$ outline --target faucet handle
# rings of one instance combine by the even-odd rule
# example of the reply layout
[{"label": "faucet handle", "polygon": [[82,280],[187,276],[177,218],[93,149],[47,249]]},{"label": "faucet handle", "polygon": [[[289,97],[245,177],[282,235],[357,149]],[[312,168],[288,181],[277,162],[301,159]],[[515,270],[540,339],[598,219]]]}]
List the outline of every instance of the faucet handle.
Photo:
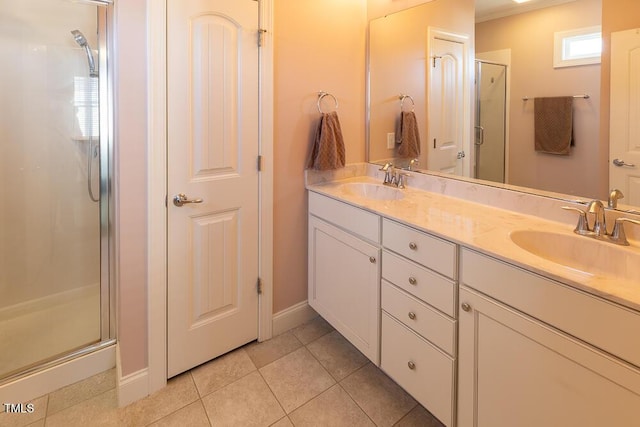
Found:
[{"label": "faucet handle", "polygon": [[575,212],[579,214],[578,222],[574,230],[575,234],[586,235],[593,234],[589,227],[586,213],[587,212],[575,207],[566,206],[562,206],[562,209]]},{"label": "faucet handle", "polygon": [[610,236],[610,240],[614,243],[621,245],[628,246],[629,244],[624,229],[624,223],[626,222],[631,223],[636,225],[640,225],[640,221],[622,217],[615,219],[615,224],[612,232]]},{"label": "faucet handle", "polygon": [[411,177],[411,175],[407,173],[402,172],[397,174],[397,183],[398,188],[402,189],[406,188],[406,182],[407,178]]},{"label": "faucet handle", "polygon": [[389,162],[388,162],[383,165],[383,166],[379,168],[379,171],[383,171],[386,172],[391,168],[393,168],[393,164]]}]

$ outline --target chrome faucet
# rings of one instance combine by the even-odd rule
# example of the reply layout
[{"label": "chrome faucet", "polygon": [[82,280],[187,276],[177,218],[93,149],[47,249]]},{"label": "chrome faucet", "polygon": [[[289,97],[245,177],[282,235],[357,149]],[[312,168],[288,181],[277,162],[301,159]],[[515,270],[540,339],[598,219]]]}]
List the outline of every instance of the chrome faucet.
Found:
[{"label": "chrome faucet", "polygon": [[[598,200],[592,200],[587,206],[586,211],[575,207],[567,206],[563,206],[562,209],[573,211],[579,213],[579,219],[574,231],[577,234],[610,242],[615,244],[629,246],[624,229],[624,223],[630,223],[636,225],[640,225],[640,221],[632,219],[620,217],[616,219],[612,232],[609,234],[607,231],[605,209],[604,204]],[[589,226],[587,214],[594,214],[594,220],[593,229]]]},{"label": "chrome faucet", "polygon": [[618,200],[624,198],[624,194],[619,190],[617,189],[612,189],[609,195],[608,202],[608,207],[613,209],[617,208]]},{"label": "chrome faucet", "polygon": [[396,182],[397,177],[396,174],[395,169],[392,163],[388,162],[378,170],[385,172],[385,174],[383,182],[384,185],[397,185]]},{"label": "chrome faucet", "polygon": [[605,211],[604,204],[599,200],[593,200],[588,204],[587,211],[589,213],[594,214],[594,219],[593,232],[596,238],[602,238],[608,234],[607,232]]},{"label": "chrome faucet", "polygon": [[411,159],[408,166],[408,170],[410,171],[414,170],[415,165],[419,164],[419,159],[417,158],[413,158],[415,159]]}]

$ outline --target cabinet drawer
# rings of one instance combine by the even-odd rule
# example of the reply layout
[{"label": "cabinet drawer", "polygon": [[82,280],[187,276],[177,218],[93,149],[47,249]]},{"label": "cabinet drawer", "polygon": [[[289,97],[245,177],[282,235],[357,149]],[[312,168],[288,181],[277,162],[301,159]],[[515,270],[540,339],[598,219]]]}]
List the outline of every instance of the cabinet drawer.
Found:
[{"label": "cabinet drawer", "polygon": [[456,245],[454,244],[386,219],[383,222],[382,242],[384,247],[389,249],[450,278],[455,278],[456,270]]},{"label": "cabinet drawer", "polygon": [[382,317],[382,351],[381,368],[420,403],[447,426],[451,426],[453,421],[454,383],[454,360],[436,348],[387,314],[383,312]]},{"label": "cabinet drawer", "polygon": [[455,321],[440,313],[412,296],[383,280],[381,292],[382,309],[435,345],[452,356],[455,356]]},{"label": "cabinet drawer", "polygon": [[640,367],[640,342],[637,338],[640,331],[640,313],[631,310],[587,293],[467,249],[461,251],[461,281],[466,285],[569,334],[593,345],[635,365]]},{"label": "cabinet drawer", "polygon": [[383,251],[382,274],[383,278],[448,315],[454,318],[456,318],[455,283],[413,262],[407,260],[387,251]]},{"label": "cabinet drawer", "polygon": [[309,210],[310,214],[317,216],[346,230],[357,235],[376,243],[380,243],[380,217],[377,215],[350,205],[313,192],[309,192]]}]

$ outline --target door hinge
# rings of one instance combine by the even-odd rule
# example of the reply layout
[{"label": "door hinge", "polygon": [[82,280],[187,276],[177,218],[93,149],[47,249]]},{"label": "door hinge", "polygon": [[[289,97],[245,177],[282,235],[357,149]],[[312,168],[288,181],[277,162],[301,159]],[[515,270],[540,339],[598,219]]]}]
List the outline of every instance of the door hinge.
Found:
[{"label": "door hinge", "polygon": [[257,160],[257,168],[259,172],[262,171],[262,156],[260,155],[258,155]]},{"label": "door hinge", "polygon": [[262,47],[264,40],[264,34],[268,31],[264,29],[258,29],[257,39],[258,47]]},{"label": "door hinge", "polygon": [[257,278],[257,292],[259,295],[262,294],[262,283],[261,278]]},{"label": "door hinge", "polygon": [[443,57],[441,56],[434,55],[432,58],[433,60],[432,65],[433,63],[433,68],[436,68],[436,61],[437,59],[441,59]]},{"label": "door hinge", "polygon": [[436,149],[436,138],[434,138],[433,141],[433,148]]}]

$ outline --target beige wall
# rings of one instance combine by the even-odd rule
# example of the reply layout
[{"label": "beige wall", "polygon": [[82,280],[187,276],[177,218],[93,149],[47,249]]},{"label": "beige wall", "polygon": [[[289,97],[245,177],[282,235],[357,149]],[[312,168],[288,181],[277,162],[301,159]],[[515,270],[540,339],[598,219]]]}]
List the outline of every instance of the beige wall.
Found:
[{"label": "beige wall", "polygon": [[304,184],[304,167],[319,115],[316,108],[317,92],[323,90],[334,94],[340,103],[338,112],[345,142],[347,163],[364,161],[364,116],[366,5],[365,0],[275,0],[274,21],[275,70],[274,89],[274,313],[307,299],[307,199]]},{"label": "beige wall", "polygon": [[[517,185],[590,197],[606,197],[601,183],[607,178],[593,166],[603,162],[599,137],[600,107],[600,65],[593,65],[553,69],[553,33],[600,24],[601,14],[600,0],[583,0],[531,12],[481,23],[476,26],[476,53],[511,48],[511,103],[509,107],[510,125],[509,183]],[[588,93],[591,99],[576,99],[574,103],[574,135],[575,143],[570,156],[557,156],[534,152],[533,101],[523,102],[521,97],[554,96]]]},{"label": "beige wall", "polygon": [[147,166],[146,137],[147,133],[146,120],[146,6],[144,1],[117,1],[116,6],[116,21],[118,40],[115,47],[116,56],[116,148],[117,168],[115,175],[118,204],[116,214],[119,221],[117,254],[119,269],[116,273],[118,286],[118,310],[117,317],[122,373],[126,375],[147,367],[147,280],[146,259],[147,195],[146,186]]},{"label": "beige wall", "polygon": [[437,0],[367,0],[367,19],[369,20],[402,10],[418,5]]}]

